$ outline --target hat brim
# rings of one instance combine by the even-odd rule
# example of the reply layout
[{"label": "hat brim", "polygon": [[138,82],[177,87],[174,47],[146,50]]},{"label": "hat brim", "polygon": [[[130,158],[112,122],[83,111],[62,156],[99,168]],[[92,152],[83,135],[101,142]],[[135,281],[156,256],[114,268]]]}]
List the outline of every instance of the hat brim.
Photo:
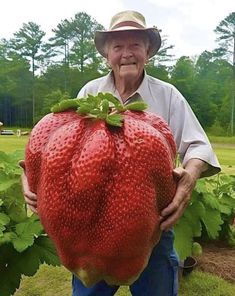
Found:
[{"label": "hat brim", "polygon": [[117,32],[132,31],[141,31],[147,34],[145,35],[148,36],[150,43],[149,52],[149,56],[150,58],[154,56],[158,51],[161,45],[161,38],[159,32],[156,28],[142,28],[144,29],[130,27],[126,26],[128,27],[122,27],[115,30],[109,31],[96,31],[94,40],[97,51],[104,57],[106,57],[106,54],[104,48],[105,48],[105,44],[107,40],[108,36],[116,34]]}]

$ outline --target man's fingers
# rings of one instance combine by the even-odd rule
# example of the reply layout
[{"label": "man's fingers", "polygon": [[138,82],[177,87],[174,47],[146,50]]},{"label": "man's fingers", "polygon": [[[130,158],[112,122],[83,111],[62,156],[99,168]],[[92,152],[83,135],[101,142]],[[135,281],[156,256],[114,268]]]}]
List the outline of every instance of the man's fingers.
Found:
[{"label": "man's fingers", "polygon": [[28,206],[32,212],[36,213],[37,215],[37,208],[33,206],[28,205]]},{"label": "man's fingers", "polygon": [[24,170],[25,170],[25,161],[24,160],[20,160],[18,163],[19,166]]},{"label": "man's fingers", "polygon": [[37,195],[31,192],[30,194],[26,193],[22,193],[24,194],[24,198],[27,203],[31,202],[33,204],[31,205],[36,205],[37,203]]},{"label": "man's fingers", "polygon": [[37,202],[31,199],[31,198],[29,199],[25,194],[24,198],[27,205],[32,212],[37,213]]},{"label": "man's fingers", "polygon": [[175,226],[175,224],[182,215],[187,205],[182,203],[174,213],[161,222],[160,227],[160,228],[162,231],[166,231],[170,229],[174,224]]},{"label": "man's fingers", "polygon": [[181,204],[183,204],[183,206],[188,204],[189,198],[184,198],[186,197],[185,194],[182,194],[182,189],[181,191],[179,187],[178,189],[175,196],[173,200],[166,208],[162,210],[161,215],[161,216],[165,217],[170,215],[172,213],[176,211],[177,211]]},{"label": "man's fingers", "polygon": [[37,213],[37,195],[34,193],[30,191],[28,181],[26,175],[26,171],[25,162],[24,160],[20,160],[18,163],[19,166],[24,170],[21,176],[21,179],[23,187],[23,193],[25,201],[27,205],[32,212]]}]

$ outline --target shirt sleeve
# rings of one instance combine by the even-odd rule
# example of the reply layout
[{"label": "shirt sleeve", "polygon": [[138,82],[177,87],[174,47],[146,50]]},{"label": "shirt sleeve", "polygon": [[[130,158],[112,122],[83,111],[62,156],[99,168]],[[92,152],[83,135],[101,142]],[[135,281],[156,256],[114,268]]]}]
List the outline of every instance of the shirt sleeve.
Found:
[{"label": "shirt sleeve", "polygon": [[86,86],[87,85],[83,86],[80,90],[77,95],[77,99],[78,97],[79,99],[85,97],[87,95]]},{"label": "shirt sleeve", "polygon": [[199,122],[185,98],[181,94],[177,89],[173,88],[171,95],[170,118],[169,123],[175,139],[178,150],[180,160],[184,168],[188,160],[195,158],[200,159],[208,164],[208,169],[203,173],[201,177],[211,176],[217,173],[221,170],[220,165],[206,134],[201,126]]}]

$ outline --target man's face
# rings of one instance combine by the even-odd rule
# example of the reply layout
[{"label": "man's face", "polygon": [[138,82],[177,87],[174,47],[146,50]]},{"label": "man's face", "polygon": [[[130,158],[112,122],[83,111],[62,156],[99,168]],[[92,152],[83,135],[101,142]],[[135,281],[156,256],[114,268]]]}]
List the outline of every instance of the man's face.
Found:
[{"label": "man's face", "polygon": [[148,43],[146,39],[138,32],[133,32],[127,31],[125,32],[115,32],[115,33],[108,42],[107,47],[107,60],[113,71],[116,79],[120,78],[137,79],[143,74],[144,65],[148,59]]}]

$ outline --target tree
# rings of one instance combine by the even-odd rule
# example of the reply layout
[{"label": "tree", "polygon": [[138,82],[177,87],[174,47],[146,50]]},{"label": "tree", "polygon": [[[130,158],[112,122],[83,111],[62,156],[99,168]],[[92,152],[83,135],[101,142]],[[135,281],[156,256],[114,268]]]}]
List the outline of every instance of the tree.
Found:
[{"label": "tree", "polygon": [[42,60],[42,56],[40,52],[40,49],[42,49],[43,43],[42,39],[45,35],[45,31],[44,33],[41,29],[40,31],[40,26],[33,22],[27,22],[29,23],[24,23],[22,27],[19,31],[14,33],[15,38],[11,40],[12,46],[13,49],[24,57],[29,58],[31,61],[32,71],[34,76],[36,68],[36,61],[40,61]]},{"label": "tree", "polygon": [[167,66],[167,64],[172,62],[173,60],[173,55],[169,53],[169,50],[173,49],[175,45],[168,45],[167,42],[167,36],[163,35],[162,38],[162,42],[161,47],[158,52],[155,56],[151,58],[146,66],[146,69],[147,73],[157,78],[161,79],[165,81],[169,81],[168,70],[169,70],[169,66]]},{"label": "tree", "polygon": [[94,37],[95,31],[104,29],[105,28],[94,19],[90,16],[84,12],[81,12],[74,15],[76,16],[70,22],[70,27],[72,36],[73,44],[71,51],[70,60],[72,65],[78,65],[79,69],[83,74],[85,65],[88,64],[95,63],[98,68],[100,61],[101,63],[101,58],[98,54],[95,47],[94,42]]},{"label": "tree", "polygon": [[32,121],[31,115],[32,113],[30,108],[29,110],[29,104],[32,93],[32,76],[30,72],[30,66],[28,61],[24,58],[15,53],[9,52],[9,42],[5,40],[1,40],[0,43],[0,121],[3,121],[5,125],[10,125],[28,126]]},{"label": "tree", "polygon": [[169,62],[172,63],[174,55],[173,55],[168,52],[174,48],[174,45],[170,45],[166,44],[168,43],[167,37],[166,35],[162,35],[161,40],[162,38],[161,46],[157,54],[152,59],[154,60],[154,64],[157,65],[162,65]]},{"label": "tree", "polygon": [[23,23],[22,27],[19,31],[14,33],[15,38],[11,40],[12,48],[19,54],[24,57],[31,60],[32,73],[33,79],[33,83],[32,106],[32,114],[33,122],[34,124],[35,112],[35,100],[34,85],[35,71],[37,67],[36,65],[36,61],[38,62],[43,60],[44,56],[42,55],[42,51],[46,49],[43,46],[44,44],[42,40],[46,33],[41,30],[40,31],[40,26],[33,22],[29,22],[27,23]]},{"label": "tree", "polygon": [[69,42],[70,42],[72,37],[72,33],[70,29],[70,22],[66,19],[64,20],[62,20],[61,23],[59,23],[55,29],[52,29],[55,35],[48,40],[52,42],[51,45],[52,47],[56,47],[61,48],[63,49],[64,61],[63,59],[64,64],[69,66]]},{"label": "tree", "polygon": [[231,103],[231,133],[233,136],[234,132],[234,119],[235,97],[235,12],[231,12],[225,19],[221,21],[217,27],[216,26],[215,33],[219,35],[218,36],[217,41],[219,42],[220,48],[216,51],[227,57],[230,61],[232,55],[233,76],[231,90],[232,88]]},{"label": "tree", "polygon": [[[61,21],[62,22],[57,25],[57,28],[52,30],[53,31],[55,35],[51,38],[48,40],[52,42],[50,46],[55,48],[59,48],[59,49],[58,53],[63,55],[64,56],[63,61],[64,84],[64,91],[67,91],[68,85],[68,75],[70,51],[70,44],[72,37],[71,26],[70,22],[66,19]],[[63,54],[60,50],[61,48],[63,51]]]},{"label": "tree", "polygon": [[186,56],[181,56],[177,61],[172,70],[171,75],[171,81],[179,90],[185,97],[189,101],[189,103],[192,98],[192,91],[194,80],[195,74],[195,70],[193,61],[188,57]]}]

